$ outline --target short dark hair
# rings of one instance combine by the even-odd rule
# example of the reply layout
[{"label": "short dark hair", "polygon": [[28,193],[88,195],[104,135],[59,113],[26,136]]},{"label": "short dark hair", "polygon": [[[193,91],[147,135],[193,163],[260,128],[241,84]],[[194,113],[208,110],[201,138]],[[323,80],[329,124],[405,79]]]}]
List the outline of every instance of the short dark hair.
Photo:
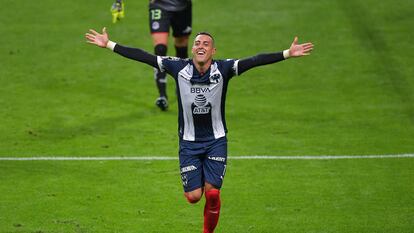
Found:
[{"label": "short dark hair", "polygon": [[196,37],[200,35],[204,35],[209,36],[212,40],[214,46],[215,42],[215,41],[213,37],[209,32],[205,31],[200,31],[202,32],[198,32],[195,37]]}]

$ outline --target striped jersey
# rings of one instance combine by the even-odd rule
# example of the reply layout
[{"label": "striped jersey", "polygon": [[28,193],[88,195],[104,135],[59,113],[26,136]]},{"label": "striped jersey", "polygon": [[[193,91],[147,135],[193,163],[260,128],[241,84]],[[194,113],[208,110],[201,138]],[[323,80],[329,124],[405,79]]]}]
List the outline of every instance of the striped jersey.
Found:
[{"label": "striped jersey", "polygon": [[229,59],[227,60],[213,60],[211,66],[205,74],[200,74],[195,67],[191,59],[183,59],[172,57],[165,57],[157,56],[157,62],[160,70],[169,73],[174,79],[176,83],[176,87],[179,113],[178,117],[179,129],[179,137],[184,140],[191,141],[204,141],[221,138],[225,136],[227,132],[225,117],[225,104],[228,82],[233,76],[238,74],[237,71],[238,60]]}]

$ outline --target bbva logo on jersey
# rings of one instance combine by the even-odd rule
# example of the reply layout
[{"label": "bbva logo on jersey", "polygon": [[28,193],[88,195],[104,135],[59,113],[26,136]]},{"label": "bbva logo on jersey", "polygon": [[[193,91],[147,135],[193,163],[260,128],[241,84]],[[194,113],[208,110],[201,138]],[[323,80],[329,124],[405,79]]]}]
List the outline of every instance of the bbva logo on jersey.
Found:
[{"label": "bbva logo on jersey", "polygon": [[198,94],[203,93],[207,93],[211,91],[208,87],[203,88],[201,87],[191,87],[190,89],[190,93],[194,93]]}]

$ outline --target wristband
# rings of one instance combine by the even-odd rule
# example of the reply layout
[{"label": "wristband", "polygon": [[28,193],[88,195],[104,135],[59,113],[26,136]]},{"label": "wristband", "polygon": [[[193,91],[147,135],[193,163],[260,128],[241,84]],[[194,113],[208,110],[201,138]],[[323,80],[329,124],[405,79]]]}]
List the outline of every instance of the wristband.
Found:
[{"label": "wristband", "polygon": [[113,51],[116,44],[115,42],[109,40],[106,46],[106,48],[107,48]]},{"label": "wristband", "polygon": [[285,59],[288,59],[290,57],[289,50],[290,49],[287,49],[283,51],[283,55]]}]

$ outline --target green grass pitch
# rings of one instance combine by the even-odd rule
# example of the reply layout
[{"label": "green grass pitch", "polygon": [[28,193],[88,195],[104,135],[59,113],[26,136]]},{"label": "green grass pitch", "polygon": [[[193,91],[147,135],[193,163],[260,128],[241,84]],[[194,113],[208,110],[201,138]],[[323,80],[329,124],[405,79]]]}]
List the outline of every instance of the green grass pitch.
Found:
[{"label": "green grass pitch", "polygon": [[[299,36],[299,42],[313,41],[315,50],[311,56],[257,68],[233,79],[229,86],[226,112],[229,131],[229,157],[228,170],[222,191],[222,210],[217,232],[234,233],[310,232],[315,233],[359,232],[402,233],[414,232],[414,162],[413,158],[332,160],[231,160],[231,156],[248,155],[348,155],[401,154],[414,152],[414,60],[413,1],[359,1],[355,0],[281,1],[270,0],[248,1],[193,0],[193,32],[208,30],[215,36],[218,58],[241,58],[263,52],[279,51],[288,48],[294,36]],[[126,1],[126,19],[114,25],[109,10],[112,1],[50,1],[3,0],[0,10],[0,133],[0,157],[81,156],[176,156],[178,151],[177,124],[177,108],[173,80],[169,78],[170,111],[161,113],[154,105],[157,94],[151,68],[87,44],[83,36],[89,28],[100,29],[106,25],[112,41],[152,51],[152,43],[149,35],[147,1]],[[186,203],[182,193],[177,161],[0,161],[0,233],[123,232],[201,232],[203,202],[193,206]],[[171,45],[168,55],[175,55]]]}]

